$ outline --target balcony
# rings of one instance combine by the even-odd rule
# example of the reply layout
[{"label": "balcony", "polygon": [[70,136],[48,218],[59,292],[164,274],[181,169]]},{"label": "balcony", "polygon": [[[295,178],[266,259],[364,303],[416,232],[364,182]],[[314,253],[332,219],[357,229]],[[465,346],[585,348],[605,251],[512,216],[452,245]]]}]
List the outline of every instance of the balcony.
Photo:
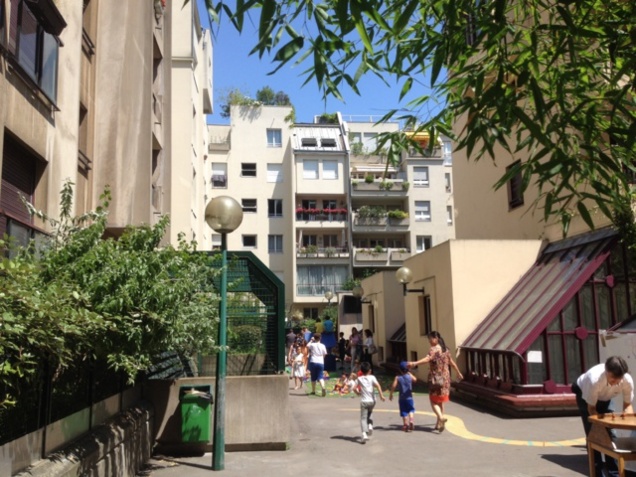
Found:
[{"label": "balcony", "polygon": [[386,216],[382,217],[363,217],[355,213],[351,231],[356,232],[402,232],[407,231],[410,225],[410,217],[398,218],[390,217]]},{"label": "balcony", "polygon": [[352,197],[364,197],[370,195],[374,197],[382,196],[389,197],[407,197],[410,184],[408,181],[401,179],[388,179],[384,180],[375,180],[372,182],[368,182],[364,180],[351,180],[352,191],[351,193]]},{"label": "balcony", "polygon": [[310,246],[297,248],[296,255],[298,259],[318,259],[322,261],[327,259],[331,260],[338,259],[349,259],[350,255],[350,250],[346,247],[325,247],[321,248],[311,245]]},{"label": "balcony", "polygon": [[315,222],[343,222],[347,221],[348,213],[347,209],[310,209],[296,208],[296,221]]},{"label": "balcony", "polygon": [[360,248],[354,248],[354,266],[363,267],[382,267],[399,266],[405,259],[409,258],[412,254],[409,250],[402,248],[389,248],[377,247],[372,249]]}]

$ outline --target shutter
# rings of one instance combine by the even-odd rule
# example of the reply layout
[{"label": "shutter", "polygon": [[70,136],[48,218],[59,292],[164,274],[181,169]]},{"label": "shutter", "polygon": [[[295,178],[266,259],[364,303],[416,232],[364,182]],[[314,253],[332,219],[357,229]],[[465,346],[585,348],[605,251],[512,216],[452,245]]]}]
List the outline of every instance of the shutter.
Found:
[{"label": "shutter", "polygon": [[20,198],[20,194],[24,196],[28,202],[33,202],[35,183],[36,160],[31,153],[21,146],[15,141],[5,135],[5,142],[0,193],[0,208],[7,214],[26,224],[32,224],[33,220]]},{"label": "shutter", "polygon": [[9,36],[9,51],[15,55],[16,51],[17,42],[18,22],[18,15],[19,5],[22,0],[11,0],[10,7],[10,13]]}]

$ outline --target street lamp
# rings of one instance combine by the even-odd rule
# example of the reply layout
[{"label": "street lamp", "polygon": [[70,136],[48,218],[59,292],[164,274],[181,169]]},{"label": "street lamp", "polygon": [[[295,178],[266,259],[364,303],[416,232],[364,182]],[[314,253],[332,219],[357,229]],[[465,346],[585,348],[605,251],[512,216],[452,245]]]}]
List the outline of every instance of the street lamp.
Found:
[{"label": "street lamp", "polygon": [[352,289],[352,295],[360,300],[360,303],[366,304],[371,303],[371,300],[367,299],[366,301],[364,298],[364,288],[358,285]]},{"label": "street lamp", "polygon": [[233,198],[226,196],[220,196],[210,200],[205,209],[205,219],[208,225],[216,232],[221,234],[221,257],[220,304],[218,342],[220,347],[217,359],[216,373],[215,410],[213,438],[213,447],[212,470],[224,470],[224,456],[225,440],[224,436],[225,424],[225,397],[227,361],[227,235],[240,226],[243,218],[242,206]]},{"label": "street lamp", "polygon": [[395,275],[398,282],[402,284],[403,288],[403,295],[405,296],[409,293],[424,293],[424,288],[418,289],[407,289],[407,284],[411,282],[413,278],[412,271],[407,267],[403,266],[398,269]]},{"label": "street lamp", "polygon": [[328,307],[330,304],[330,302],[333,297],[334,296],[332,291],[328,290],[324,293],[324,296],[328,303]]}]

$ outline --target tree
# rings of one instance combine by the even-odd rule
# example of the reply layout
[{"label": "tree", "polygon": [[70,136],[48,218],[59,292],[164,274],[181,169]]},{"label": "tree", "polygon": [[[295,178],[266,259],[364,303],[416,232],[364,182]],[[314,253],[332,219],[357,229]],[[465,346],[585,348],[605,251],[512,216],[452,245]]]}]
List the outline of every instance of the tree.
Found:
[{"label": "tree", "polygon": [[[14,403],[19,390],[24,389],[46,361],[56,375],[67,368],[92,359],[106,360],[112,368],[124,370],[132,380],[139,371],[144,371],[165,351],[174,351],[185,358],[199,352],[209,352],[216,349],[219,296],[213,291],[212,280],[219,269],[206,254],[193,253],[193,245],[182,241],[178,247],[159,247],[169,221],[163,216],[155,226],[129,227],[118,240],[104,238],[109,192],[104,193],[102,205],[95,211],[80,217],[72,217],[72,183],[66,182],[61,193],[61,218],[52,219],[30,207],[31,211],[52,225],[53,231],[47,244],[38,244],[38,250],[19,250],[13,259],[4,258],[0,262],[0,409]],[[0,250],[7,245],[0,239]]]},{"label": "tree", "polygon": [[[577,213],[593,228],[591,212],[597,209],[626,232],[633,232],[634,217],[632,213],[636,127],[634,89],[636,62],[636,2],[585,0],[574,1],[564,0],[391,0],[307,2],[303,0],[251,0],[232,2],[205,0],[211,19],[228,18],[239,32],[245,29],[247,15],[258,15],[258,41],[252,52],[259,55],[272,54],[275,72],[288,63],[307,64],[304,75],[317,83],[324,95],[340,97],[343,84],[359,94],[358,81],[366,73],[401,82],[397,100],[429,86],[432,94],[421,94],[409,104],[409,111],[392,110],[382,120],[400,119],[409,127],[455,137],[458,148],[466,148],[470,160],[494,159],[495,144],[524,161],[501,178],[496,187],[504,186],[512,176],[522,173],[524,189],[534,182],[541,193],[535,206],[543,209],[544,219],[559,218],[566,234],[571,218]],[[391,144],[387,159],[395,163],[404,147],[415,147],[403,133],[383,137],[380,147]],[[447,107],[441,112],[430,116],[425,109],[430,97],[443,98]],[[466,128],[454,133],[452,126],[460,118],[467,118]]]}]

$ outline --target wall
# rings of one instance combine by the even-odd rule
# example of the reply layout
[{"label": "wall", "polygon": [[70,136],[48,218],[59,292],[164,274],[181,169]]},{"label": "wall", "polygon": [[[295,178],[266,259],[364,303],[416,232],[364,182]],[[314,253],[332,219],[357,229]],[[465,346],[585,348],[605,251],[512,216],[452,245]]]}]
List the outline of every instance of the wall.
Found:
[{"label": "wall", "polygon": [[[226,377],[226,409],[225,438],[226,450],[283,450],[287,448],[290,438],[290,425],[288,405],[289,395],[288,391],[289,379],[287,375]],[[211,442],[201,446],[194,444],[182,444],[181,439],[181,419],[179,401],[179,388],[205,385],[209,385],[213,395],[215,391],[215,378],[185,378],[173,381],[151,381],[146,387],[144,394],[154,405],[157,452],[182,452],[186,450],[198,450],[208,452],[212,450]],[[211,429],[213,434],[213,420],[214,412],[211,408]]]}]

